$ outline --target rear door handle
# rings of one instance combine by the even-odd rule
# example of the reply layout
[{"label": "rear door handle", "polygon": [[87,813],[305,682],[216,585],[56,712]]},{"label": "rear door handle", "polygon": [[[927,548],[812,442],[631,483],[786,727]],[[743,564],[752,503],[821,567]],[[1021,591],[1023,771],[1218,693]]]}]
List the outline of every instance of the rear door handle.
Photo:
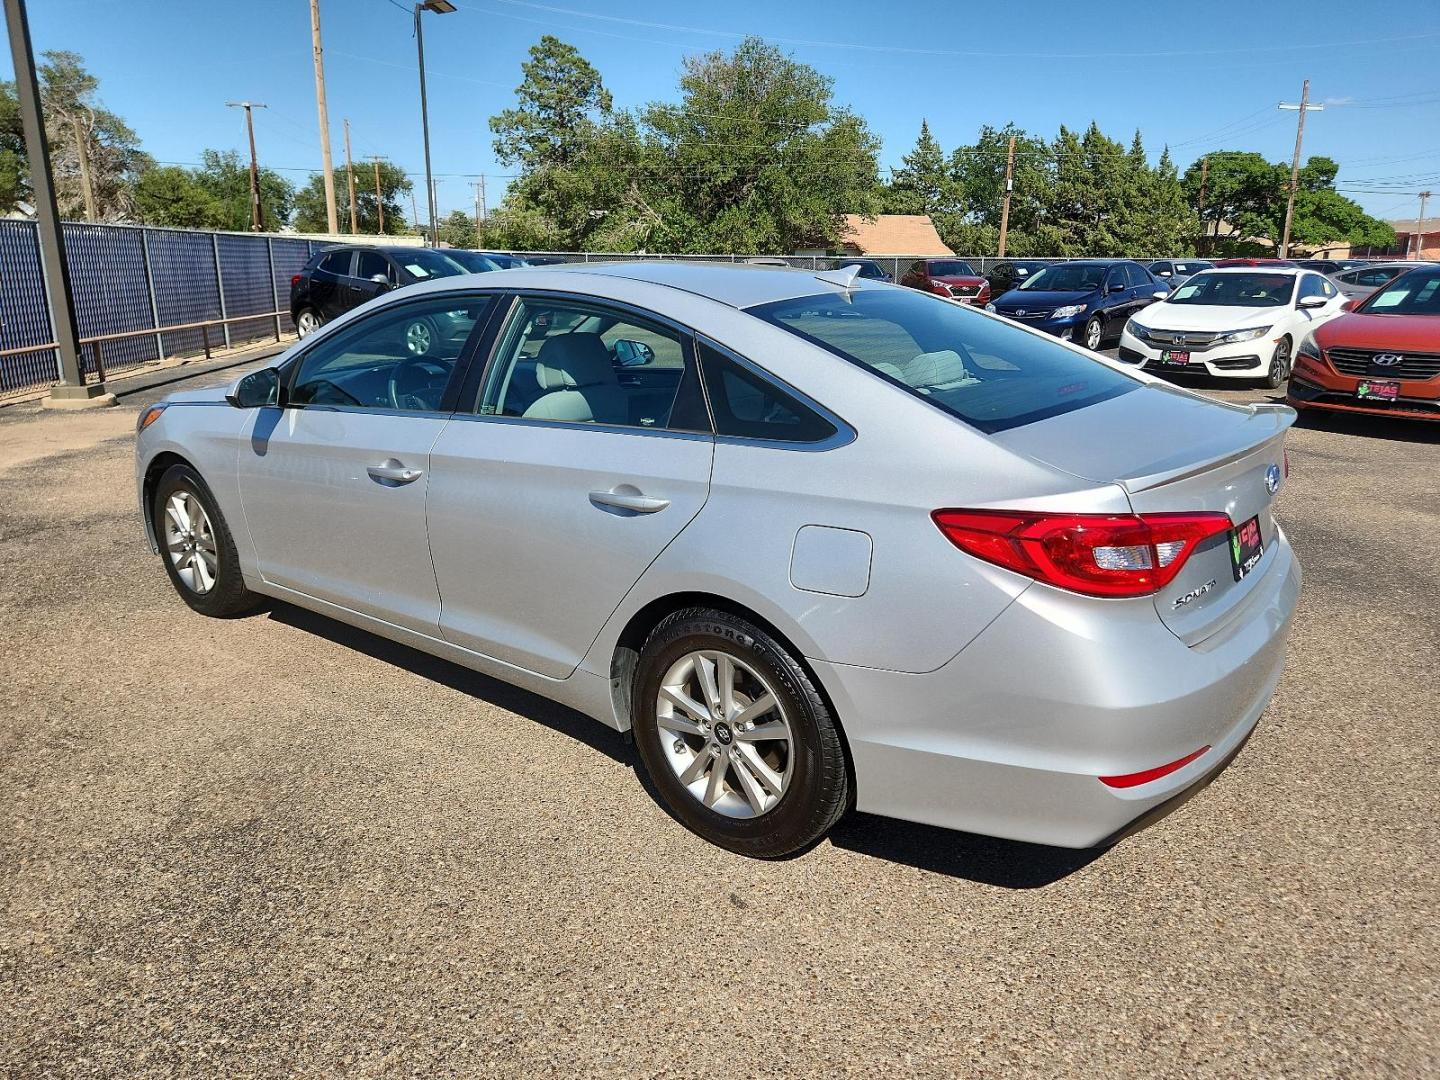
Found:
[{"label": "rear door handle", "polygon": [[611,491],[593,491],[589,493],[589,501],[598,506],[615,508],[639,514],[648,514],[662,511],[670,505],[670,500],[647,496],[633,489],[627,490],[618,489]]},{"label": "rear door handle", "polygon": [[367,468],[368,475],[375,480],[396,485],[408,484],[418,479],[423,474],[423,470],[406,467],[396,459],[392,458],[379,465],[372,465]]}]

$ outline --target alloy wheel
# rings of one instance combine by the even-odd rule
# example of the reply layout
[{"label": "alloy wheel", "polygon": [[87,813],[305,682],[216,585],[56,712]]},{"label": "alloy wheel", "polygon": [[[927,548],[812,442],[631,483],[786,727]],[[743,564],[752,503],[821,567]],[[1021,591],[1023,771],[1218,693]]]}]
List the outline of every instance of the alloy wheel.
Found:
[{"label": "alloy wheel", "polygon": [[214,587],[218,573],[218,549],[210,521],[198,497],[191,492],[181,489],[171,495],[165,507],[166,548],[177,576],[188,589],[198,595],[204,595]]},{"label": "alloy wheel", "polygon": [[303,338],[309,335],[319,328],[319,319],[313,311],[305,310],[300,313],[296,321],[297,333],[299,337]]},{"label": "alloy wheel", "polygon": [[689,652],[671,665],[661,682],[655,715],[666,760],[690,795],[709,809],[731,818],[755,818],[773,809],[785,794],[791,776],[795,750],[792,728],[777,694],[755,669],[726,651],[708,649]]},{"label": "alloy wheel", "polygon": [[416,356],[423,356],[429,353],[432,342],[432,336],[430,328],[425,322],[417,321],[408,326],[405,332],[405,342],[407,351]]},{"label": "alloy wheel", "polygon": [[1101,344],[1103,333],[1100,323],[1096,320],[1092,319],[1086,326],[1086,347],[1093,351],[1098,350]]}]

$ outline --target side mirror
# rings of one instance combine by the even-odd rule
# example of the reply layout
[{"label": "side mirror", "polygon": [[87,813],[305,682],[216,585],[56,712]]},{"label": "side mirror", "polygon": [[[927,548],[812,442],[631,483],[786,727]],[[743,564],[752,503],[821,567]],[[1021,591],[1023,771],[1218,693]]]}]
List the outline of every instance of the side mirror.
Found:
[{"label": "side mirror", "polygon": [[1124,291],[1126,287],[1123,282],[1110,281],[1105,284],[1105,294],[1109,295]]},{"label": "side mirror", "polygon": [[244,409],[278,405],[280,378],[278,369],[271,367],[252,372],[238,379],[225,395],[225,399],[232,407]]},{"label": "side mirror", "polygon": [[647,365],[653,361],[654,357],[653,349],[645,343],[629,339],[617,339],[611,349],[616,366],[627,368]]},{"label": "side mirror", "polygon": [[1152,297],[1157,300],[1165,300],[1170,294],[1169,292],[1162,290],[1158,290],[1152,293]]},{"label": "side mirror", "polygon": [[1311,296],[1300,300],[1298,306],[1303,309],[1314,309],[1323,307],[1329,302],[1328,298],[1321,296]]},{"label": "side mirror", "polygon": [[388,277],[384,274],[376,274],[371,276],[369,280],[385,289],[389,289],[390,283]]}]

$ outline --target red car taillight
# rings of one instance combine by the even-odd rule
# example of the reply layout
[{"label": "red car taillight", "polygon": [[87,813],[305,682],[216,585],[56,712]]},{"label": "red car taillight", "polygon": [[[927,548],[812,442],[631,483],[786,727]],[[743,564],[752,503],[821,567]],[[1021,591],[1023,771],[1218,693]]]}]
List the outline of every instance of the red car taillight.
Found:
[{"label": "red car taillight", "polygon": [[1228,532],[1234,526],[1227,514],[1210,512],[1153,514],[1144,516],[1045,513],[952,509],[936,510],[931,516],[944,535],[960,550],[1024,575],[1067,590],[1098,597],[1135,597],[1157,592],[1174,579],[1199,544],[1210,537]]},{"label": "red car taillight", "polygon": [[296,273],[290,280],[291,289],[294,289],[300,283],[302,275]]}]

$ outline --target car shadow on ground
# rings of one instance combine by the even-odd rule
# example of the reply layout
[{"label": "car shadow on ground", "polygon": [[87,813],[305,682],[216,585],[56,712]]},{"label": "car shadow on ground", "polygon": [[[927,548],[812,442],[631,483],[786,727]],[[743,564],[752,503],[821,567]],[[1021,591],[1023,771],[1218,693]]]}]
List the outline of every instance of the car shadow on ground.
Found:
[{"label": "car shadow on ground", "polygon": [[1322,430],[1353,437],[1420,444],[1440,444],[1440,422],[1398,417],[1394,418],[1357,413],[1345,413],[1314,409],[1300,410],[1296,426],[1310,430]]},{"label": "car shadow on ground", "polygon": [[[1004,840],[916,824],[852,811],[833,829],[828,841],[838,848],[977,883],[1010,889],[1042,888],[1073,873],[1103,855],[1106,849],[1071,850]],[[642,766],[633,744],[626,736],[569,707],[462,666],[296,606],[274,600],[265,613],[270,619],[332,642],[533,721],[573,739],[633,770],[646,793],[669,815],[669,811]]]}]

